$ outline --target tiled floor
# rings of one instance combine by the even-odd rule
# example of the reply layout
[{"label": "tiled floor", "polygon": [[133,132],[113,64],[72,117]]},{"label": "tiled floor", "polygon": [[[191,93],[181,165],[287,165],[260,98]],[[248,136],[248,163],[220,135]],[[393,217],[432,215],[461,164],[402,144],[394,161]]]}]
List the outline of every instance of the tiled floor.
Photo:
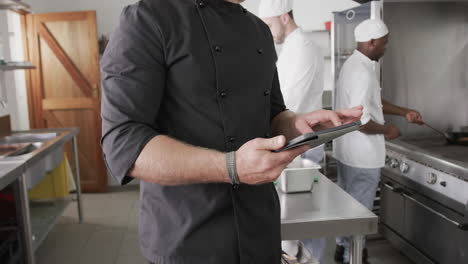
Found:
[{"label": "tiled floor", "polygon": [[[139,202],[139,196],[137,186],[132,186],[128,188],[116,188],[107,194],[84,194],[84,203],[85,223],[80,225],[77,221],[76,203],[71,203],[65,212],[36,253],[37,264],[133,264],[146,263],[139,250],[137,225]],[[384,240],[375,240],[368,243],[370,261],[374,264],[410,264],[412,263],[395,250]],[[327,263],[335,263],[332,259],[334,249],[333,240],[329,239],[327,245]]]}]

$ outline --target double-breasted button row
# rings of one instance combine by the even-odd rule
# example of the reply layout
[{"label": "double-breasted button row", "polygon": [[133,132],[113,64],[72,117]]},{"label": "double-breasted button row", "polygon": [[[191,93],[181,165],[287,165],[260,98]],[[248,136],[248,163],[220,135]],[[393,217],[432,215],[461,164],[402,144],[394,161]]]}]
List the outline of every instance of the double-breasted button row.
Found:
[{"label": "double-breasted button row", "polygon": [[204,1],[202,0],[198,0],[197,2],[197,6],[200,8],[204,8],[206,5]]},{"label": "double-breasted button row", "polygon": [[214,45],[213,48],[215,52],[220,53],[221,53],[223,49],[222,48],[220,45]]}]

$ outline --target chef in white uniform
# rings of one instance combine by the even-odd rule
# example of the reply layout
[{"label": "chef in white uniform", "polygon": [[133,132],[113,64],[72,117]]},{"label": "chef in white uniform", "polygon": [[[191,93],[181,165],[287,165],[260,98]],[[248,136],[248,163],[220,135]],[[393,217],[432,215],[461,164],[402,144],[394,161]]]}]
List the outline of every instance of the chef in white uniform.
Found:
[{"label": "chef in white uniform", "polygon": [[[355,37],[357,44],[357,48],[344,64],[341,70],[336,91],[336,109],[359,105],[364,107],[362,121],[365,125],[358,131],[350,133],[339,138],[334,141],[334,156],[337,160],[338,180],[338,185],[369,209],[373,208],[373,203],[380,178],[380,170],[385,164],[385,139],[391,140],[400,137],[400,128],[390,124],[385,124],[384,114],[403,116],[410,123],[423,124],[422,117],[417,111],[397,106],[381,99],[381,89],[375,68],[377,61],[384,55],[389,36],[389,30],[382,20],[368,19],[359,24],[355,30]],[[338,237],[336,242],[335,261],[349,263],[349,237]],[[363,251],[363,263],[367,263],[367,249]]]},{"label": "chef in white uniform", "polygon": [[[309,33],[304,32],[294,21],[292,0],[261,0],[259,11],[259,16],[269,27],[272,33],[275,43],[282,46],[277,63],[277,67],[281,91],[287,108],[297,113],[304,113],[317,110],[322,108],[322,98],[324,83],[324,55],[318,46],[314,43],[313,36]],[[321,146],[304,153],[302,157],[319,163],[324,159],[324,148]],[[290,242],[283,242],[283,250],[293,256],[301,253],[298,240]],[[320,247],[324,244],[324,239],[319,241]],[[303,241],[310,245],[312,241]]]},{"label": "chef in white uniform", "polygon": [[[304,32],[295,22],[292,10],[294,5],[292,0],[261,0],[259,11],[259,16],[269,27],[272,33],[275,43],[282,46],[277,63],[277,67],[280,85],[285,104],[289,109],[298,113],[305,113],[317,110],[322,108],[322,98],[324,83],[324,55],[318,46],[314,43],[313,36],[309,33]],[[324,155],[322,146],[306,153],[306,157],[316,162],[320,162]]]}]

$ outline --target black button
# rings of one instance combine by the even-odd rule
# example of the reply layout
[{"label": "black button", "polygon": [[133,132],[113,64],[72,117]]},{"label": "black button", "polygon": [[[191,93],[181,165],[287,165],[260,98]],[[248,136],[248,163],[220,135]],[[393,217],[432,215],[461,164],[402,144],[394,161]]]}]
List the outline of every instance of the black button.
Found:
[{"label": "black button", "polygon": [[270,138],[271,136],[271,135],[268,131],[265,135],[266,138]]},{"label": "black button", "polygon": [[263,53],[263,49],[262,48],[258,48],[260,49],[257,49],[258,54],[262,54]]},{"label": "black button", "polygon": [[265,90],[264,93],[265,96],[268,96],[270,94],[270,90]]},{"label": "black button", "polygon": [[247,9],[243,8],[242,7],[242,12],[245,13],[247,13]]},{"label": "black button", "polygon": [[218,46],[220,45],[215,45],[214,48],[215,51],[218,52],[222,52],[222,47]]},{"label": "black button", "polygon": [[237,184],[233,184],[232,187],[235,191],[236,190],[239,188],[239,185]]},{"label": "black button", "polygon": [[223,90],[220,94],[220,95],[222,98],[226,97],[227,93],[224,91]]},{"label": "black button", "polygon": [[236,138],[232,136],[233,137],[229,137],[229,142],[233,142],[237,139]]},{"label": "black button", "polygon": [[444,181],[440,182],[441,187],[442,186],[445,187],[447,186],[447,182],[445,181]]},{"label": "black button", "polygon": [[204,1],[198,1],[198,7],[203,8],[205,7],[205,5]]}]

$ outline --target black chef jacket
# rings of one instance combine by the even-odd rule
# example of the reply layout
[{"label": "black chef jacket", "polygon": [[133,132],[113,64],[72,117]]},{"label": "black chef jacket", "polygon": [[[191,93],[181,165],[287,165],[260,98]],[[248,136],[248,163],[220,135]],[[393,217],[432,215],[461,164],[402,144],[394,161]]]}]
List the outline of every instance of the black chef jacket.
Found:
[{"label": "black chef jacket", "polygon": [[[225,152],[235,150],[251,139],[270,136],[272,118],[285,109],[278,82],[275,64],[276,56],[270,30],[264,23],[239,5],[219,0],[143,0],[124,9],[118,26],[112,36],[102,59],[103,86],[102,105],[102,142],[106,163],[111,174],[124,185],[132,179],[127,175],[145,144],[155,136],[165,135],[190,144]],[[143,255],[150,261],[161,264],[271,264],[280,263],[280,211],[278,198],[273,183],[255,186],[243,185],[236,189],[225,183],[166,186],[141,182],[140,242]],[[180,160],[180,166],[184,167],[184,160]]]}]

